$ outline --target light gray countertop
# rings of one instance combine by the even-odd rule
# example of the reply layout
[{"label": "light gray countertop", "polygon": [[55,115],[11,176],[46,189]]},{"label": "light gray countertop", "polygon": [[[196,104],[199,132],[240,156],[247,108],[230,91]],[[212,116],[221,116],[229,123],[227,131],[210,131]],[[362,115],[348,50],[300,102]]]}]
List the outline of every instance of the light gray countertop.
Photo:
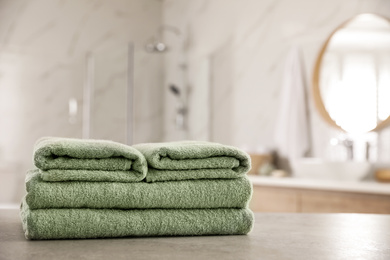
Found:
[{"label": "light gray countertop", "polygon": [[390,215],[352,214],[267,214],[261,213],[256,214],[256,223],[253,231],[248,236],[214,236],[192,237],[170,237],[70,240],[28,241],[24,237],[17,209],[0,209],[0,259],[112,259],[200,259],[204,260],[209,259],[317,259],[390,259]]},{"label": "light gray countertop", "polygon": [[386,195],[390,195],[390,183],[380,183],[373,181],[342,181],[332,180],[310,179],[287,177],[282,178],[257,176],[250,175],[249,178],[254,186],[266,186],[288,188],[310,189],[321,190],[337,191],[342,192],[350,192],[370,194]]}]

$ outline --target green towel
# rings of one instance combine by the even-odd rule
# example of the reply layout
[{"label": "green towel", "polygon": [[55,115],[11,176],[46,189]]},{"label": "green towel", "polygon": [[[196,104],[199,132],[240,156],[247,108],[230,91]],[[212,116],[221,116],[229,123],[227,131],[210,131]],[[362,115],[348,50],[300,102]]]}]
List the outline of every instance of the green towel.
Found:
[{"label": "green towel", "polygon": [[237,148],[216,143],[192,141],[180,141],[182,142],[160,143],[153,143],[139,144],[132,146],[143,154],[147,161],[149,169],[146,178],[147,182],[193,179],[205,179],[236,178],[241,176],[249,171],[251,164],[249,155]]},{"label": "green towel", "polygon": [[131,183],[109,182],[79,182],[75,181],[67,182],[46,182],[41,179],[38,169],[28,172],[26,179],[26,187],[27,191],[26,200],[31,209],[46,208],[117,208],[122,209],[141,208],[243,208],[247,206],[251,196],[252,190],[252,185],[246,176],[234,179],[200,180],[194,180],[150,183],[143,182]]},{"label": "green towel", "polygon": [[146,174],[135,174],[128,171],[111,171],[89,170],[70,170],[54,169],[52,170],[46,170],[48,171],[39,170],[42,180],[49,182],[73,181],[98,182],[136,182],[140,181],[144,178]]},{"label": "green towel", "polygon": [[204,235],[240,235],[247,234],[252,229],[254,221],[253,213],[248,209],[160,209],[138,210],[82,209],[42,209],[30,210],[27,204],[23,202],[21,208],[21,215],[23,227],[26,238],[31,239],[60,239],[103,238],[137,236],[181,236]]},{"label": "green towel", "polygon": [[73,180],[92,181],[109,181],[132,182],[140,181],[145,178],[147,170],[147,163],[141,153],[135,149],[129,146],[111,141],[105,140],[88,140],[65,138],[46,137],[39,140],[36,144],[34,150],[34,162],[37,167],[42,170],[42,178],[47,181],[69,181]]}]

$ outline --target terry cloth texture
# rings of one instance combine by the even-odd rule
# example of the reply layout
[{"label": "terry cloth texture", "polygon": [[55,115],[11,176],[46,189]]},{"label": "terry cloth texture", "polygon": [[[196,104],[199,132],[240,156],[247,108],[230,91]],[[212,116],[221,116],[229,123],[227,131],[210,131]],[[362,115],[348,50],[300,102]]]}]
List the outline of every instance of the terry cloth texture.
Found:
[{"label": "terry cloth texture", "polygon": [[242,176],[248,172],[251,166],[250,158],[248,154],[235,147],[215,143],[191,141],[180,141],[182,142],[160,143],[156,143],[138,144],[133,146],[145,156],[148,164],[148,173],[146,177],[147,182],[180,180],[199,179],[209,179],[236,178]]},{"label": "terry cloth texture", "polygon": [[31,209],[50,208],[113,208],[122,209],[179,208],[184,209],[193,208],[245,208],[250,200],[252,189],[251,183],[246,176],[234,179],[194,180],[150,183],[143,182],[133,183],[105,182],[81,182],[77,181],[61,182],[47,182],[42,179],[38,170],[33,170],[28,173],[26,179],[26,187],[27,191],[26,200]]},{"label": "terry cloth texture", "polygon": [[250,160],[247,154],[234,147],[204,142],[188,142],[136,145],[137,149],[111,141],[99,140],[86,140],[63,138],[44,138],[37,142],[34,151],[34,162],[37,168],[28,172],[26,178],[26,193],[21,206],[21,217],[24,231],[27,239],[69,239],[147,236],[221,235],[240,235],[249,233],[254,223],[253,213],[247,207],[253,190],[251,183],[245,174],[250,169]]},{"label": "terry cloth texture", "polygon": [[42,170],[42,178],[46,181],[71,181],[75,180],[88,181],[109,181],[132,182],[140,181],[145,178],[147,170],[147,163],[141,153],[135,149],[129,146],[111,141],[105,140],[88,140],[65,138],[46,137],[39,140],[34,147],[34,162],[36,167]]},{"label": "terry cloth texture", "polygon": [[203,235],[239,235],[246,234],[252,229],[253,223],[253,213],[247,209],[180,209],[121,210],[103,209],[42,209],[30,210],[24,201],[21,207],[21,216],[26,238],[31,239],[49,239],[98,238],[138,236],[170,236]]}]

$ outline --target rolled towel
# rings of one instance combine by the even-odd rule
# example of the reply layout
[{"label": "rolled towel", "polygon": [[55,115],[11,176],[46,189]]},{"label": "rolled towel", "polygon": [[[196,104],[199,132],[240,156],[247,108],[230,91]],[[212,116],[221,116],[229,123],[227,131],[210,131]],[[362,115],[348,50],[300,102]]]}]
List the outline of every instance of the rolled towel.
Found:
[{"label": "rolled towel", "polygon": [[247,206],[252,193],[252,187],[251,183],[246,176],[234,179],[206,180],[194,180],[150,183],[142,182],[131,183],[109,182],[80,182],[76,181],[66,182],[49,182],[43,181],[38,170],[28,172],[26,179],[26,184],[27,194],[25,198],[31,209],[48,208],[107,208],[128,209],[169,208],[243,208]]},{"label": "rolled towel", "polygon": [[71,181],[75,180],[90,181],[110,181],[133,182],[141,181],[145,178],[147,170],[147,164],[142,154],[135,149],[129,146],[111,141],[105,140],[88,140],[65,138],[46,137],[39,140],[34,147],[34,160],[35,166],[42,170],[42,178],[46,181]]},{"label": "rolled towel", "polygon": [[145,156],[148,164],[148,172],[146,178],[146,182],[197,179],[206,179],[237,178],[242,176],[250,170],[251,165],[250,158],[248,154],[235,147],[215,143],[191,141],[180,141],[182,142],[158,143],[154,143],[138,144],[133,146]]},{"label": "rolled towel", "polygon": [[93,209],[39,209],[33,210],[29,208],[25,201],[21,207],[21,215],[24,233],[27,239],[66,239],[99,238],[138,236],[182,236],[205,235],[240,235],[247,234],[252,228],[254,221],[253,213],[248,209],[175,209],[127,210]]}]

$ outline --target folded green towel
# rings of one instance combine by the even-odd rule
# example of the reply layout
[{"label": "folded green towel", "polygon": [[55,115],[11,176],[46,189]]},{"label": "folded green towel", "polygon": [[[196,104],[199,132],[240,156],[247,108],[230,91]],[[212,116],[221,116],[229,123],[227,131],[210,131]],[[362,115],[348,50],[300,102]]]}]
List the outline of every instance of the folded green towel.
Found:
[{"label": "folded green towel", "polygon": [[252,185],[246,176],[234,179],[200,180],[194,180],[150,183],[142,182],[131,183],[109,182],[79,182],[75,181],[67,182],[46,182],[41,179],[38,169],[28,172],[26,179],[26,187],[27,191],[26,200],[31,209],[46,208],[117,208],[122,209],[143,208],[243,208],[247,206],[251,196],[252,190]]},{"label": "folded green towel", "polygon": [[236,178],[241,176],[249,171],[251,164],[249,155],[237,148],[216,143],[191,141],[182,141],[183,142],[137,144],[133,146],[143,154],[147,161],[149,169],[146,178],[146,182],[177,180],[196,179]]},{"label": "folded green towel", "polygon": [[47,181],[68,181],[72,180],[95,181],[110,181],[133,182],[140,181],[145,178],[147,170],[147,163],[141,153],[135,149],[129,146],[111,141],[103,140],[89,140],[47,137],[39,140],[36,144],[34,150],[34,162],[36,166],[43,171],[42,178]]},{"label": "folded green towel", "polygon": [[23,227],[26,238],[31,239],[67,239],[125,237],[132,236],[181,236],[204,235],[240,235],[247,234],[252,228],[254,221],[253,213],[248,209],[160,209],[138,210],[84,209],[41,209],[31,210],[24,201],[21,207],[21,215]]},{"label": "folded green towel", "polygon": [[73,181],[100,182],[137,182],[143,180],[146,174],[140,175],[142,174],[134,174],[134,172],[124,171],[112,171],[90,170],[70,170],[55,169],[51,170],[46,171],[40,170],[42,180],[49,182]]}]

